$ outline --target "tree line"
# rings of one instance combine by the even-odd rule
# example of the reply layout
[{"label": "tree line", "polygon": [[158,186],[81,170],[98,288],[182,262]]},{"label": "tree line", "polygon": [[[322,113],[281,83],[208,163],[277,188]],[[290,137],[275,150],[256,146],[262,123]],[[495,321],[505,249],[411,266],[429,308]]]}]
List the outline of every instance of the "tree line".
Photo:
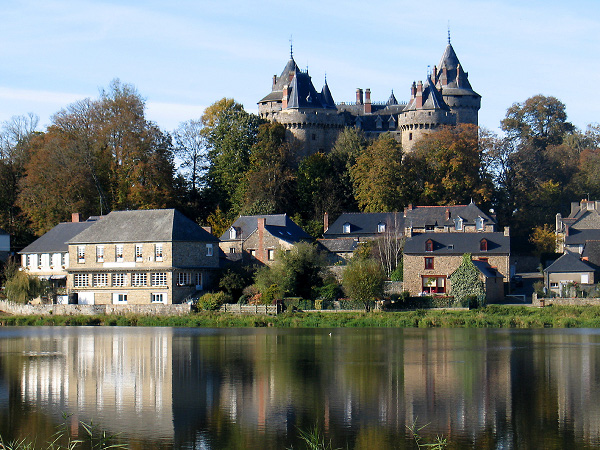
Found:
[{"label": "tree line", "polygon": [[281,124],[265,122],[233,99],[223,98],[207,108],[199,118],[182,123],[172,133],[162,130],[145,116],[145,101],[132,85],[115,80],[95,98],[72,103],[52,116],[50,125],[44,131],[38,130],[38,118],[32,114],[14,117],[0,125],[0,227],[11,234],[17,250],[62,221],[69,221],[72,212],[80,212],[85,216],[105,214],[112,210],[175,207],[202,225],[211,225],[218,236],[241,214],[286,213],[316,238],[323,232],[323,212],[328,212],[333,219],[342,212],[398,212],[410,203],[422,205],[448,205],[475,202],[485,210],[494,209],[501,226],[512,226],[514,235],[524,237],[550,230],[557,212],[568,213],[570,201],[600,196],[600,125],[591,125],[583,132],[567,121],[566,106],[556,98],[537,95],[510,107],[501,123],[502,135],[470,125],[438,129],[415,144],[413,151],[404,153],[399,143],[388,133],[368,140],[361,131],[350,127],[341,132],[331,152],[300,157],[299,147],[285,139],[285,129]]}]

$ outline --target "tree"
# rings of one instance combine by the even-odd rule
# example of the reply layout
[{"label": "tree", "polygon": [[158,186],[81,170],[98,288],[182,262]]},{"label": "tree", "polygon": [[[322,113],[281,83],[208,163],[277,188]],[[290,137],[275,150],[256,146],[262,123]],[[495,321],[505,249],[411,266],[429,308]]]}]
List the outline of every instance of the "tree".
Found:
[{"label": "tree", "polygon": [[326,262],[324,257],[313,244],[305,242],[299,242],[289,251],[280,251],[272,265],[263,267],[257,271],[255,279],[261,293],[264,293],[274,285],[281,289],[285,294],[310,299],[315,297],[317,288],[323,284],[322,276]]},{"label": "tree", "polygon": [[379,261],[384,271],[387,278],[391,278],[392,274],[401,263],[402,259],[402,253],[404,245],[404,231],[399,221],[399,214],[395,213],[392,219],[385,224],[385,230],[383,234],[374,241],[373,249],[375,258]]},{"label": "tree", "polygon": [[380,212],[398,210],[404,206],[399,202],[398,187],[400,180],[402,153],[399,145],[390,133],[385,133],[363,150],[350,170],[355,195],[360,209],[364,212]]},{"label": "tree", "polygon": [[48,282],[37,277],[29,275],[28,273],[19,269],[16,262],[10,262],[6,264],[4,271],[4,288],[4,292],[8,300],[18,303],[27,303],[33,299],[47,294],[50,288]]},{"label": "tree", "polygon": [[343,273],[343,279],[342,286],[347,295],[354,301],[364,304],[366,312],[370,310],[370,305],[376,298],[380,298],[383,293],[385,275],[379,263],[372,259],[366,259],[354,257]]},{"label": "tree", "polygon": [[190,120],[180,124],[173,134],[175,145],[175,156],[181,160],[179,167],[180,172],[183,169],[186,179],[190,184],[190,188],[192,195],[196,194],[203,186],[205,182],[204,176],[208,166],[208,153],[206,147],[206,137],[202,132],[203,124],[201,120]]},{"label": "tree", "polygon": [[450,276],[451,286],[451,290],[450,294],[454,296],[456,302],[460,304],[465,304],[469,297],[473,296],[480,297],[484,295],[485,291],[483,283],[480,278],[480,273],[473,263],[471,256],[469,253],[463,255],[462,261],[460,265]]},{"label": "tree", "polygon": [[535,252],[539,257],[544,253],[554,253],[556,249],[556,235],[551,225],[547,224],[542,225],[544,226],[536,226],[533,230],[529,239],[531,243],[535,245]]}]

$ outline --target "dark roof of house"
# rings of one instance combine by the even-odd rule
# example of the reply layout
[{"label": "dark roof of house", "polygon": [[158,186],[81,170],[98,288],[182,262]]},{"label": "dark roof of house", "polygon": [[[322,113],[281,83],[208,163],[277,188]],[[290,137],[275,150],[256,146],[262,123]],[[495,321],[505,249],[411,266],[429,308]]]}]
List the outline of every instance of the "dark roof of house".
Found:
[{"label": "dark roof of house", "polygon": [[580,260],[579,256],[571,252],[566,252],[549,266],[543,270],[544,272],[551,273],[560,273],[583,272],[593,272],[594,268],[584,261]]},{"label": "dark roof of house", "polygon": [[20,254],[39,253],[60,253],[69,251],[67,242],[74,237],[88,228],[96,222],[97,218],[90,218],[86,221],[82,222],[70,222],[60,223],[19,252]]},{"label": "dark roof of house", "polygon": [[600,240],[590,240],[586,242],[583,251],[581,255],[582,258],[587,258],[587,262],[595,268],[600,270]]},{"label": "dark roof of house", "polygon": [[70,244],[89,243],[154,242],[186,241],[218,242],[217,238],[175,209],[157,209],[155,210],[120,211],[113,211],[67,242]]},{"label": "dark roof of house", "polygon": [[[405,225],[408,227],[424,227],[428,225],[437,226],[441,226],[445,225],[454,226],[454,219],[459,217],[463,219],[463,225],[473,225],[478,217],[482,217],[484,225],[495,224],[495,220],[483,212],[475,203],[472,202],[467,205],[441,206],[417,206],[410,209],[405,209]],[[446,220],[446,212],[448,211],[450,215],[449,220]]]},{"label": "dark roof of house", "polygon": [[[373,237],[382,234],[378,232],[378,225],[382,223],[386,224],[386,227],[390,227],[395,224],[396,227],[403,235],[405,220],[402,213],[343,213],[337,219],[328,229],[323,235],[324,238],[343,237]],[[343,228],[346,223],[350,223],[350,233],[344,233]]]},{"label": "dark roof of house", "polygon": [[491,267],[488,262],[484,261],[476,260],[471,261],[479,271],[487,278],[504,278],[504,276],[500,274],[497,270]]},{"label": "dark roof of house", "polygon": [[569,235],[565,237],[564,242],[568,245],[584,244],[588,241],[593,240],[600,240],[600,229],[583,229],[569,228]]},{"label": "dark roof of house", "polygon": [[[510,254],[510,237],[501,232],[460,233],[452,232],[419,233],[405,240],[404,254],[446,254],[450,255],[470,253],[482,256],[488,254]],[[425,243],[429,240],[433,241],[433,252],[425,252]],[[487,242],[487,251],[480,251],[480,243],[484,238]]]},{"label": "dark roof of house", "polygon": [[358,240],[354,238],[336,238],[332,239],[318,239],[316,242],[326,250],[332,253],[350,253],[357,249],[358,244]]},{"label": "dark roof of house", "polygon": [[285,214],[278,214],[276,215],[264,215],[240,216],[232,225],[221,237],[221,241],[232,241],[229,237],[231,227],[236,228],[239,238],[234,240],[247,239],[258,227],[258,218],[266,218],[265,228],[271,235],[290,243],[295,243],[304,240],[313,240],[307,233]]}]

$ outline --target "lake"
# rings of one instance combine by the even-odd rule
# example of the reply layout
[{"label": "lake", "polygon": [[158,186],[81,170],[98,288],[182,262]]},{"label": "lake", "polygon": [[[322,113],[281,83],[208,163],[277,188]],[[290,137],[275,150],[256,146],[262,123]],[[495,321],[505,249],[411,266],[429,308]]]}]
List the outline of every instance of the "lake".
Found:
[{"label": "lake", "polygon": [[5,442],[28,435],[43,444],[65,421],[70,434],[82,436],[78,421],[95,424],[109,433],[120,433],[120,440],[133,448],[258,449],[304,448],[298,434],[317,427],[334,448],[364,449],[411,448],[413,438],[406,428],[416,421],[424,442],[433,442],[438,435],[447,439],[451,448],[594,448],[600,445],[600,330],[580,329],[509,330],[505,329],[271,329],[114,328],[110,327],[0,327],[0,434]]}]

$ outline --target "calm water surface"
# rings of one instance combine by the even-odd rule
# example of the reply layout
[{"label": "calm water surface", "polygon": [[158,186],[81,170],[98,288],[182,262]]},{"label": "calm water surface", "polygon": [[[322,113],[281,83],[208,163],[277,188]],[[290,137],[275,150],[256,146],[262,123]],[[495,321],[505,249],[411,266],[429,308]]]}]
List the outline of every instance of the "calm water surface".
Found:
[{"label": "calm water surface", "polygon": [[63,421],[62,413],[73,414],[66,422],[73,434],[78,434],[77,421],[92,422],[110,433],[117,433],[133,448],[264,449],[302,448],[297,432],[317,426],[336,447],[355,449],[413,448],[406,426],[414,422],[427,426],[421,433],[430,443],[437,434],[446,437],[453,448],[595,448],[600,446],[600,330],[369,329],[234,329],[0,327],[0,434],[5,441],[33,435],[43,443]]}]

